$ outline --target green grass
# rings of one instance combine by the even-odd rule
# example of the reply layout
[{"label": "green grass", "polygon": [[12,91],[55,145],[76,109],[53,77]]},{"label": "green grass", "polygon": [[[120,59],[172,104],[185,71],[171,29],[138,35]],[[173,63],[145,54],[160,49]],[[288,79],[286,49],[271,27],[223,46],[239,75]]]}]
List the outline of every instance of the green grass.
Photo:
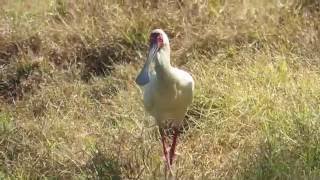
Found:
[{"label": "green grass", "polygon": [[141,100],[142,94],[133,81],[145,59],[149,34],[153,28],[163,28],[171,38],[173,64],[192,73],[196,83],[195,97],[186,117],[187,124],[178,146],[179,155],[175,164],[174,175],[177,179],[318,179],[320,175],[320,104],[320,85],[319,61],[320,57],[319,2],[314,0],[281,1],[249,0],[240,2],[235,0],[223,1],[218,0],[200,1],[99,1],[28,0],[24,1],[4,1],[0,8],[0,179],[35,179],[39,178],[58,179],[162,179],[164,175],[161,147],[158,130],[152,118],[144,112]]}]

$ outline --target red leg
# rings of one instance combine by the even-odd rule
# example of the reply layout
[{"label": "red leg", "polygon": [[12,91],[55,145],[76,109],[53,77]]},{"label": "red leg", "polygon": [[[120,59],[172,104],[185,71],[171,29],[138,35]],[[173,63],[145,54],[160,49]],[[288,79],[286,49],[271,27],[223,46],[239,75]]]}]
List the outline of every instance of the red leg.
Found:
[{"label": "red leg", "polygon": [[168,155],[169,155],[167,151],[166,136],[164,130],[161,128],[159,128],[160,133],[161,137],[162,144],[163,146],[163,150],[164,158],[166,162],[166,163],[169,167],[170,163],[169,165],[169,159]]},{"label": "red leg", "polygon": [[169,156],[170,160],[170,165],[174,164],[173,163],[174,158],[175,154],[175,151],[177,143],[177,139],[180,132],[179,131],[177,128],[173,128],[174,132],[172,145],[171,147]]}]

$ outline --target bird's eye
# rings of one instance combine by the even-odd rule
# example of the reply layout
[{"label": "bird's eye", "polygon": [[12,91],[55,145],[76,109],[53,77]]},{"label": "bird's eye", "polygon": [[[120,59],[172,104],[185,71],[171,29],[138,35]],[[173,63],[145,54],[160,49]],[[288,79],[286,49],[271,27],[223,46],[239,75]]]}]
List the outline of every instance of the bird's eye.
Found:
[{"label": "bird's eye", "polygon": [[150,44],[155,43],[157,44],[159,48],[163,47],[163,38],[162,34],[158,33],[152,33],[150,36]]},{"label": "bird's eye", "polygon": [[161,36],[159,33],[152,33],[150,36],[150,42],[157,42],[158,41],[158,37]]}]

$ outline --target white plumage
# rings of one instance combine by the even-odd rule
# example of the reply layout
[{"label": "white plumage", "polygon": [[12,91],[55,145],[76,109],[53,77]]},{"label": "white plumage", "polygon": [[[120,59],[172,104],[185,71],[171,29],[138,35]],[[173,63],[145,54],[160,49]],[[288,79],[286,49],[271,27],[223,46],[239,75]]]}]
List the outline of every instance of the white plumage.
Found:
[{"label": "white plumage", "polygon": [[[164,31],[160,29],[156,29],[151,32],[150,39],[150,47],[148,57],[143,68],[137,78],[136,81],[138,85],[143,86],[144,93],[143,98],[144,106],[147,112],[154,117],[159,127],[160,133],[162,137],[164,155],[168,166],[172,165],[174,154],[175,153],[176,139],[179,133],[179,127],[181,127],[185,115],[187,111],[188,106],[192,103],[194,87],[194,81],[190,74],[177,68],[171,66],[170,61],[170,46],[168,37]],[[173,141],[169,155],[167,151],[166,140],[166,135],[164,130],[170,128],[174,130]],[[155,64],[155,69],[150,71],[150,66],[153,61]]]},{"label": "white plumage", "polygon": [[161,128],[180,127],[183,120],[188,107],[191,104],[193,95],[194,83],[192,77],[186,72],[176,68],[170,67],[170,73],[171,79],[165,79],[161,80],[157,77],[157,73],[155,72],[151,74],[151,79],[149,83],[145,85],[144,90],[144,104],[146,111],[152,115],[155,119],[158,124]]}]

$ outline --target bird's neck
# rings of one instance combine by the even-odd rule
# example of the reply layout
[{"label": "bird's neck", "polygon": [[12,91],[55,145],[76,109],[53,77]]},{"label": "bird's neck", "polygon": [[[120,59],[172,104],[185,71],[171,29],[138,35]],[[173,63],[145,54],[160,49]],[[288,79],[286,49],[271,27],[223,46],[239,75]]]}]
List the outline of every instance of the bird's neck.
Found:
[{"label": "bird's neck", "polygon": [[155,62],[155,69],[158,81],[159,80],[164,81],[168,81],[172,79],[172,67],[170,63],[170,48],[166,47],[163,47],[158,53],[157,58]]}]

